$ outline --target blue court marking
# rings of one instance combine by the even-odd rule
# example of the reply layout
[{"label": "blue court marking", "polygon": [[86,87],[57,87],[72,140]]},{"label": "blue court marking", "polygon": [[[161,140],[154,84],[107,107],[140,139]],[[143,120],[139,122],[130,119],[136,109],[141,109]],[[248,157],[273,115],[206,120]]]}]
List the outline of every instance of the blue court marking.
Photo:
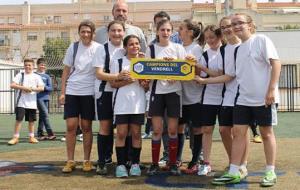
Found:
[{"label": "blue court marking", "polygon": [[44,165],[36,165],[30,164],[18,163],[11,161],[6,161],[0,160],[0,177],[7,176],[11,176],[24,173],[41,172],[46,171],[50,171],[55,170],[55,166],[50,164]]}]

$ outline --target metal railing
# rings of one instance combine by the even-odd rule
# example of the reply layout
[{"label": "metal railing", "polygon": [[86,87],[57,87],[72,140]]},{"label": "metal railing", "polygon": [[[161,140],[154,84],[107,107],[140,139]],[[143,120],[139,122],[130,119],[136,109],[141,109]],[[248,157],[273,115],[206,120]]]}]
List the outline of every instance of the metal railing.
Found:
[{"label": "metal railing", "polygon": [[[278,110],[288,112],[300,111],[300,64],[292,64],[290,65],[283,65],[279,83],[280,102],[279,105]],[[12,68],[10,69],[0,69],[0,114],[14,114],[15,100],[16,95],[14,90],[9,88],[14,76],[21,70],[18,68]],[[52,75],[51,77],[53,82],[54,89],[50,95],[49,112],[52,113],[63,113],[63,107],[59,103],[58,99],[60,94],[60,76],[56,76]]]}]

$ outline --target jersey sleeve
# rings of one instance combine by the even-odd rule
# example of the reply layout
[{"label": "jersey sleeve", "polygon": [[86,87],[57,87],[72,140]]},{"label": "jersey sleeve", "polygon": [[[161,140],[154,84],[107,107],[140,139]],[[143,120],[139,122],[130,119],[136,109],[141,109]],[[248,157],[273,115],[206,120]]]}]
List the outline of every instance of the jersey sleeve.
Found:
[{"label": "jersey sleeve", "polygon": [[42,80],[41,76],[36,74],[36,76],[35,74],[36,78],[37,84],[36,84],[38,87],[45,86],[44,82]]},{"label": "jersey sleeve", "polygon": [[104,68],[105,62],[105,56],[106,56],[104,47],[102,46],[104,45],[99,45],[96,50],[96,52],[93,58],[92,63],[93,67],[100,68]]},{"label": "jersey sleeve", "polygon": [[[203,55],[200,57],[200,58],[198,63],[196,63],[205,67],[207,67],[207,64],[205,59]],[[202,77],[206,77],[207,75],[205,72],[201,71],[200,76]]]},{"label": "jersey sleeve", "polygon": [[266,35],[264,38],[264,51],[263,51],[265,54],[265,58],[268,63],[269,61],[269,59],[277,59],[275,60],[279,59],[279,57],[276,49],[275,46],[271,40]]},{"label": "jersey sleeve", "polygon": [[73,49],[74,43],[72,43],[68,48],[65,55],[63,62],[64,65],[71,67],[73,64]]},{"label": "jersey sleeve", "polygon": [[178,47],[176,47],[178,54],[178,59],[185,59],[187,55],[186,51],[182,45],[178,44],[175,45]]},{"label": "jersey sleeve", "polygon": [[13,78],[13,82],[20,85],[21,79],[21,72],[19,73]]}]

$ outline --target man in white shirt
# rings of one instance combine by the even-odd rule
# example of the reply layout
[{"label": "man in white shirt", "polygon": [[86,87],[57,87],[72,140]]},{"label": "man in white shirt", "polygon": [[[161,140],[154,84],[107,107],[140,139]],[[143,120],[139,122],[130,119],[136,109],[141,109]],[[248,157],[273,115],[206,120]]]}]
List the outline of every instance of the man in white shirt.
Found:
[{"label": "man in white shirt", "polygon": [[[112,9],[112,14],[114,18],[114,20],[119,20],[125,22],[127,21],[128,13],[128,5],[125,1],[121,1],[123,0],[115,2]],[[141,41],[141,51],[144,52],[146,51],[146,47],[147,45],[145,37],[142,30],[138,27],[129,24],[125,24],[125,37],[131,34],[138,36]],[[96,36],[95,41],[101,44],[103,44],[109,40],[108,37],[108,35],[107,26],[102,26],[96,30]]]}]

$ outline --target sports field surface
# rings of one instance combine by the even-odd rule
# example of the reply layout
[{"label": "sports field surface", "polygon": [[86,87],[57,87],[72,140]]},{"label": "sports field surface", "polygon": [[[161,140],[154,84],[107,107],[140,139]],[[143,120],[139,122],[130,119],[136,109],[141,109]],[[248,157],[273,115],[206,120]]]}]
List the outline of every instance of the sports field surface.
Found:
[{"label": "sports field surface", "polygon": [[[250,147],[250,153],[248,166],[249,174],[248,178],[238,185],[232,185],[224,187],[211,186],[210,182],[214,175],[220,175],[228,163],[226,155],[216,127],[215,132],[211,157],[213,170],[212,176],[206,177],[201,177],[194,175],[183,175],[178,177],[170,176],[165,172],[157,176],[151,177],[146,176],[144,169],[141,177],[131,177],[124,179],[118,179],[114,177],[114,164],[109,167],[110,174],[105,177],[98,176],[94,172],[84,173],[81,169],[81,162],[83,158],[82,152],[82,142],[77,143],[75,159],[79,162],[77,168],[72,174],[64,174],[60,172],[66,158],[65,144],[59,140],[65,132],[65,126],[61,115],[51,115],[51,122],[58,139],[54,141],[44,141],[37,144],[28,144],[28,133],[27,126],[23,125],[21,136],[21,142],[14,146],[8,146],[7,141],[12,137],[14,121],[14,115],[0,115],[0,190],[8,190],[13,189],[28,190],[33,189],[62,190],[66,189],[70,190],[91,189],[100,190],[104,189],[114,190],[120,189],[124,190],[141,189],[145,190],[160,189],[248,189],[260,189],[259,184],[265,165],[263,149],[263,145],[251,142]],[[278,181],[276,185],[270,189],[294,190],[299,189],[300,179],[300,113],[279,113],[279,125],[274,128],[277,138],[278,150],[276,168],[278,177]],[[147,139],[143,141],[143,146],[141,160],[144,165],[149,166],[151,159],[151,141]],[[92,160],[97,160],[96,143],[96,133],[98,129],[98,123],[94,122],[94,144],[92,152]],[[191,157],[191,152],[189,148],[189,142],[187,139],[185,146],[183,160],[187,162]]]}]

